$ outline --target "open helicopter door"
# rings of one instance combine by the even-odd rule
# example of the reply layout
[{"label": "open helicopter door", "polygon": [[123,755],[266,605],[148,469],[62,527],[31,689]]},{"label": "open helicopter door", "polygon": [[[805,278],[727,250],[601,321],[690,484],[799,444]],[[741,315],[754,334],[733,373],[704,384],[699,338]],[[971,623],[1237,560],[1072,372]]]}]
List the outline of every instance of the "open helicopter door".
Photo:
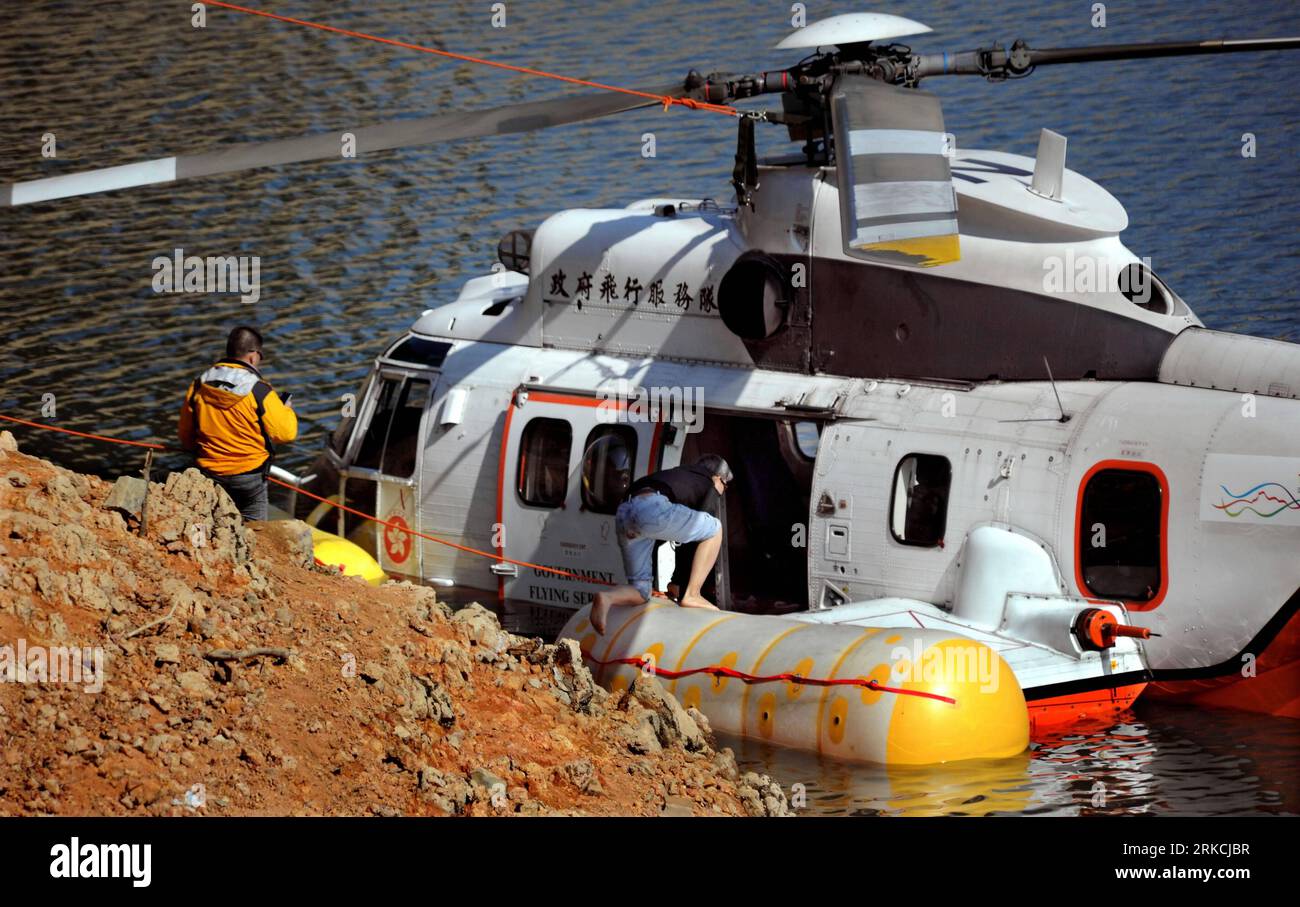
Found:
[{"label": "open helicopter door", "polygon": [[[681,460],[689,464],[710,453],[724,457],[735,476],[716,513],[722,523],[723,543],[712,574],[701,587],[705,597],[724,610],[771,614],[788,613],[804,608],[807,594],[807,560],[803,539],[820,424],[801,413],[705,408],[695,431],[686,436]],[[677,548],[674,579],[681,587],[688,581],[694,545]]]},{"label": "open helicopter door", "polygon": [[354,435],[354,454],[340,472],[344,500],[353,507],[394,525],[384,526],[348,517],[341,533],[374,554],[386,573],[420,578],[422,544],[403,527],[419,532],[418,476],[430,400],[438,373],[382,366],[374,374],[361,403],[357,429]]},{"label": "open helicopter door", "polygon": [[663,455],[665,424],[626,417],[626,406],[616,399],[605,400],[592,394],[520,388],[505,416],[497,489],[497,550],[506,558],[577,574],[568,576],[502,561],[494,565],[500,601],[523,601],[575,610],[589,603],[594,593],[625,580],[621,553],[614,531],[614,513],[631,481],[659,467]]}]

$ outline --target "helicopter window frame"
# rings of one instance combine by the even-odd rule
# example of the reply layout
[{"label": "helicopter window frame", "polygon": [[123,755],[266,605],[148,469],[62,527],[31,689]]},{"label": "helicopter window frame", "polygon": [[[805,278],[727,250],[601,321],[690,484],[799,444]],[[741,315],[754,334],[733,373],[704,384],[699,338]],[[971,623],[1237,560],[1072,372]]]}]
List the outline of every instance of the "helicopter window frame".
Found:
[{"label": "helicopter window frame", "polygon": [[452,348],[452,343],[419,336],[415,334],[407,334],[392,344],[385,352],[382,358],[394,362],[422,368],[439,369]]},{"label": "helicopter window frame", "polygon": [[[407,375],[401,386],[396,404],[391,417],[383,450],[381,454],[379,472],[381,476],[408,481],[416,475],[422,450],[423,426],[434,384],[430,376]],[[417,390],[417,385],[423,385],[423,390]],[[395,430],[401,433],[395,437]]]},{"label": "helicopter window frame", "polygon": [[[343,471],[355,478],[385,479],[409,483],[417,474],[422,454],[425,421],[437,377],[436,373],[412,372],[385,368],[372,373],[367,380],[366,393],[360,415],[354,422],[347,457],[343,458]],[[386,471],[394,421],[402,409],[417,409],[410,397],[412,385],[419,383],[425,385],[413,431],[407,436],[415,439],[410,472],[404,475]],[[361,458],[377,418],[382,418],[387,413],[382,440],[378,441],[374,456],[363,463]],[[395,388],[385,397],[389,387]]]},{"label": "helicopter window frame", "polygon": [[588,464],[586,453],[596,442],[607,437],[619,438],[627,451],[632,467],[632,478],[635,477],[638,448],[637,432],[633,426],[625,424],[601,424],[590,430],[583,446],[583,457],[581,465],[580,486],[583,509],[589,512],[606,515],[613,515],[622,501],[622,497],[612,502],[599,501],[588,491],[592,483],[587,468]]},{"label": "helicopter window frame", "polygon": [[[944,455],[919,452],[911,452],[902,457],[895,468],[891,491],[887,522],[891,536],[897,544],[922,548],[944,548],[953,473],[951,461]],[[913,506],[921,501],[915,494],[922,486],[915,469],[907,478],[914,481],[907,487],[905,504],[899,500],[900,481],[904,480],[904,468],[910,463],[918,463],[924,458],[930,467],[938,467],[941,460],[945,474],[942,483],[927,484],[924,488],[932,494],[931,500],[937,502],[930,531],[922,535],[918,533],[909,534],[909,528],[916,528],[913,521],[921,519],[923,515],[913,515]]]},{"label": "helicopter window frame", "polygon": [[[1165,597],[1169,582],[1168,555],[1168,519],[1170,496],[1168,479],[1163,471],[1153,463],[1141,461],[1105,460],[1093,465],[1080,480],[1076,508],[1075,573],[1078,590],[1085,598],[1122,601],[1129,610],[1144,611],[1158,607]],[[1132,477],[1140,476],[1146,485],[1148,510],[1142,523],[1132,520],[1119,526],[1123,531],[1118,537],[1122,542],[1137,535],[1151,562],[1135,566],[1148,571],[1155,570],[1155,583],[1148,582],[1143,593],[1132,595],[1133,587],[1102,585],[1096,575],[1088,576],[1088,572],[1101,566],[1114,568],[1127,567],[1131,570],[1135,565],[1088,563],[1088,556],[1101,548],[1110,548],[1117,537],[1113,529],[1117,523],[1116,517],[1100,523],[1107,527],[1106,546],[1093,545],[1098,517],[1095,503],[1089,506],[1089,493],[1099,479],[1112,479],[1121,475]],[[1156,499],[1151,507],[1153,490]]]},{"label": "helicopter window frame", "polygon": [[[814,420],[805,419],[793,422],[793,429],[796,442],[795,446],[799,456],[809,463],[815,463],[820,447],[823,427],[822,423]],[[799,434],[799,426],[811,425],[815,432],[814,436],[810,439],[812,443],[811,449],[805,448],[804,443],[806,439]]]},{"label": "helicopter window frame", "polygon": [[[388,427],[391,423],[392,409],[406,376],[399,373],[378,372],[371,384],[370,393],[366,400],[363,418],[357,422],[360,431],[356,433],[356,448],[352,450],[347,466],[351,468],[377,472],[387,438]],[[376,420],[384,417],[382,436],[377,433],[378,425]],[[366,462],[362,462],[364,453]]]},{"label": "helicopter window frame", "polygon": [[[354,407],[352,415],[343,416],[338,426],[329,434],[326,446],[327,451],[339,465],[352,462],[348,455],[353,451],[354,441],[359,441],[356,429],[362,422],[367,402],[377,374],[372,371],[363,379],[359,393],[354,398]],[[356,401],[360,401],[360,405],[356,405]]]},{"label": "helicopter window frame", "polygon": [[[515,490],[518,500],[526,506],[542,509],[563,509],[567,501],[573,437],[573,427],[568,420],[549,416],[538,416],[529,420],[520,432],[516,460]],[[539,432],[553,429],[561,432],[550,438],[542,435],[541,442],[558,445],[549,450],[534,450],[533,438]],[[551,485],[542,496],[534,493],[544,481]],[[540,462],[542,471],[529,472]],[[559,452],[561,442],[563,447],[562,470]]]}]

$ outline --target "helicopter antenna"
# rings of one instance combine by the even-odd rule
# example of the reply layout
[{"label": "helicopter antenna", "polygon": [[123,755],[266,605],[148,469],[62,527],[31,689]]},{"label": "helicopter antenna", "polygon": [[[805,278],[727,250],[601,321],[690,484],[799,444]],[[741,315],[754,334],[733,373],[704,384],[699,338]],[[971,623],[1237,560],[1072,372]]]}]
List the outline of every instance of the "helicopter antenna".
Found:
[{"label": "helicopter antenna", "polygon": [[1062,423],[1068,423],[1072,417],[1065,412],[1061,398],[1050,367],[1047,356],[1043,356],[1043,361],[1058,405],[1059,417],[1047,417],[1020,419],[997,420],[1001,423],[1021,423],[1051,421]]},{"label": "helicopter antenna", "polygon": [[1065,413],[1059,393],[1046,354],[1043,359],[1052,388],[1058,404],[1058,409],[1060,412],[1059,422],[1064,423],[1069,422],[1070,416]]}]

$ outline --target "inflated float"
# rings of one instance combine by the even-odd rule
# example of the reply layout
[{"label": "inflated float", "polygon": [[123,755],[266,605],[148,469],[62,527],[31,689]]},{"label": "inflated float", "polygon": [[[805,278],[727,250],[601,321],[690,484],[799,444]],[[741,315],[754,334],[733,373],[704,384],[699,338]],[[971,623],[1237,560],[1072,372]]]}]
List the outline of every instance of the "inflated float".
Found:
[{"label": "inflated float", "polygon": [[377,586],[384,582],[387,576],[376,560],[360,546],[337,535],[312,527],[312,540],[314,557],[317,563],[323,566],[334,567],[345,576],[361,576],[371,585]]},{"label": "inflated float", "polygon": [[613,692],[626,688],[640,671],[654,671],[685,707],[699,708],[716,730],[817,752],[838,759],[897,765],[920,765],[979,758],[1003,758],[1026,750],[1029,732],[1025,699],[1016,678],[1001,656],[985,644],[942,630],[822,625],[783,618],[681,608],[657,598],[644,606],[612,608],[603,636],[591,628],[588,607],[574,614],[559,635],[577,640],[597,682]]},{"label": "inflated float", "polygon": [[1143,690],[1150,675],[1141,641],[1150,636],[1150,630],[1130,625],[1131,616],[1124,603],[1080,598],[1067,594],[1068,585],[1044,543],[1008,526],[980,525],[968,534],[956,565],[953,599],[943,605],[896,597],[851,602],[791,615],[794,620],[845,626],[899,628],[927,627],[957,634],[987,644],[1006,660],[1026,697],[1033,736],[1053,734],[1082,720],[1112,720],[1130,706]]}]

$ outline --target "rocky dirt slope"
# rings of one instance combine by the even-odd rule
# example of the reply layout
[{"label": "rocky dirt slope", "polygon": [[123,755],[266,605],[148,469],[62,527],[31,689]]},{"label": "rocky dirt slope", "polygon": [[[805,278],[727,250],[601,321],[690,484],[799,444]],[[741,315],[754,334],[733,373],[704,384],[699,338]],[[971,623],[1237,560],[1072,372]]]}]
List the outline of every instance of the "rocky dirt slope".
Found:
[{"label": "rocky dirt slope", "polygon": [[[616,697],[594,685],[573,644],[550,645],[502,632],[493,614],[476,605],[453,614],[430,590],[404,583],[374,587],[315,568],[300,523],[244,525],[227,497],[193,469],[150,486],[147,538],[139,537],[136,517],[103,506],[113,486],[21,454],[8,433],[0,433],[0,681],[0,747],[0,814],[625,815],[780,815],[788,812],[784,795],[766,776],[739,773],[730,750],[714,751],[703,715],[684,710],[653,678],[640,680]],[[36,647],[83,647],[81,683],[52,682],[30,658]],[[91,673],[93,646],[103,647],[102,690]],[[16,665],[22,643],[29,661]]]}]

